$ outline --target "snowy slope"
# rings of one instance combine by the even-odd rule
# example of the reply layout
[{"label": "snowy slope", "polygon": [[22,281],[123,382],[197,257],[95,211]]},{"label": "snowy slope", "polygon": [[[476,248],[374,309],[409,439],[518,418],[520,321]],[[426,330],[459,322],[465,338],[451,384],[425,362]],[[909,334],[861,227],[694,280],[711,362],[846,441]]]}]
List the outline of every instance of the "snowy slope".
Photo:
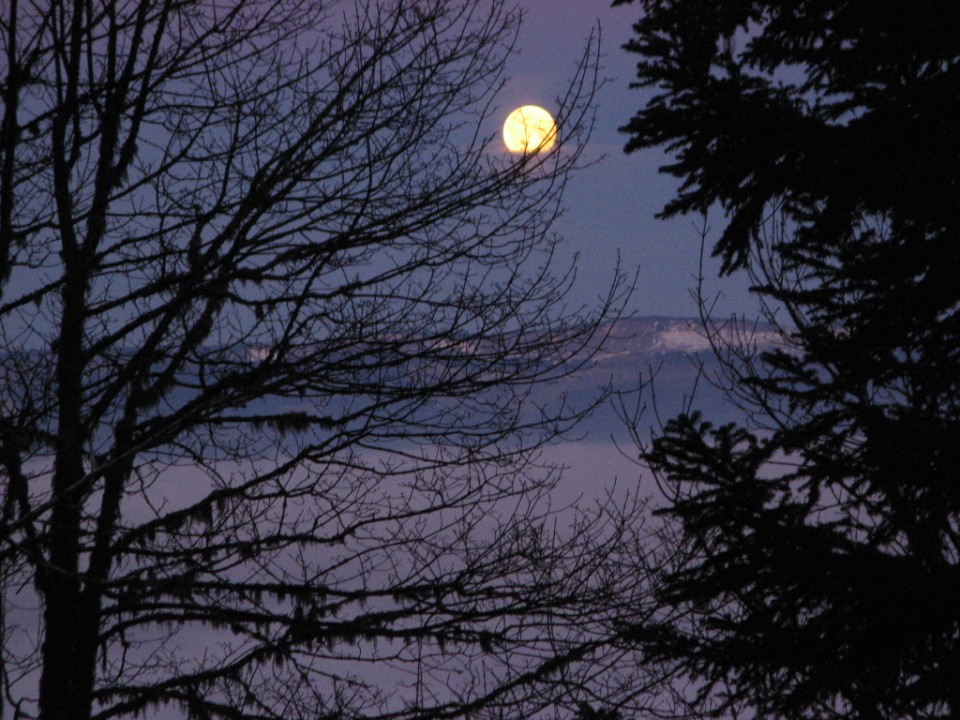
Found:
[{"label": "snowy slope", "polygon": [[[628,408],[647,406],[640,418],[640,425],[645,434],[656,421],[653,405],[655,397],[657,414],[665,421],[687,407],[700,411],[707,418],[719,423],[739,420],[743,415],[715,385],[722,371],[706,333],[695,318],[633,317],[620,319],[606,328],[608,336],[588,367],[561,381],[538,391],[537,396],[546,402],[562,397],[568,402],[585,406],[603,388],[608,386],[621,397]],[[626,435],[627,430],[617,413],[617,401],[600,406],[579,428],[579,433],[592,442]],[[777,344],[778,336],[768,326],[725,327],[713,338],[720,346],[748,341],[758,350],[770,349]]]}]

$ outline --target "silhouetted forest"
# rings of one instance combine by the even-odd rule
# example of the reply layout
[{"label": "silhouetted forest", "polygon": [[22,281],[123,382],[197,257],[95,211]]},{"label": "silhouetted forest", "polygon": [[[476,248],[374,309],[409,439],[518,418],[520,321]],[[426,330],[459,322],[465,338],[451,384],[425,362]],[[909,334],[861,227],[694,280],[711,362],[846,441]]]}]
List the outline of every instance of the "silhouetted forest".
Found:
[{"label": "silhouetted forest", "polygon": [[[637,115],[624,119],[628,153],[665,149],[678,190],[661,215],[705,215],[704,248],[720,258],[723,274],[749,277],[763,318],[716,318],[700,285],[697,329],[684,320],[623,318],[630,283],[612,276],[592,309],[572,302],[576,267],[562,264],[554,225],[589,140],[604,51],[590,38],[554,108],[558,143],[547,152],[501,153],[495,120],[522,14],[505,0],[37,0],[9,0],[0,10],[0,704],[3,717],[82,720],[145,717],[233,720],[627,720],[711,717],[904,719],[960,717],[960,40],[957,2],[616,0],[634,26]],[[576,493],[547,457],[560,443],[609,426],[616,410],[650,478],[610,485],[601,459]]]},{"label": "silhouetted forest", "polygon": [[673,526],[680,561],[661,575],[665,622],[635,625],[633,637],[649,658],[675,661],[721,712],[747,708],[757,716],[791,718],[945,718],[960,715],[960,605],[956,602],[960,573],[960,281],[960,5],[954,2],[880,3],[863,1],[705,2],[698,0],[642,0],[629,51],[636,54],[645,104],[626,126],[629,153],[662,145],[672,156],[663,170],[680,180],[680,190],[662,213],[707,213],[717,233],[709,240],[726,273],[748,273],[771,325],[780,328],[783,345],[770,349],[718,343],[747,420],[717,427],[693,411],[670,420],[643,455],[671,496],[663,517]]}]

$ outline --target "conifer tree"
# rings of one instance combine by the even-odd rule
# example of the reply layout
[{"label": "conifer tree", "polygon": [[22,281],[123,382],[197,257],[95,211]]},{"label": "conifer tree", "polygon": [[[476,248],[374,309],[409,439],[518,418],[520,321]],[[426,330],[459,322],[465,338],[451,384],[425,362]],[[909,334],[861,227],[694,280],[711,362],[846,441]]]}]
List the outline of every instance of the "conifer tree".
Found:
[{"label": "conifer tree", "polygon": [[646,460],[674,494],[664,514],[679,527],[684,562],[665,574],[661,598],[675,619],[658,627],[633,627],[632,637],[654,657],[674,660],[730,707],[746,704],[762,717],[946,718],[960,714],[960,412],[960,41],[960,6],[953,2],[891,3],[832,0],[757,1],[641,0],[642,16],[626,49],[639,56],[637,86],[648,92],[646,104],[626,125],[629,152],[663,145],[674,158],[663,170],[681,182],[664,215],[699,211],[724,218],[714,249],[727,273],[748,272],[770,321],[781,330],[781,346],[756,355],[748,346],[720,348],[734,376],[732,390],[752,411],[753,422],[717,427],[695,413],[675,417],[645,451]]}]

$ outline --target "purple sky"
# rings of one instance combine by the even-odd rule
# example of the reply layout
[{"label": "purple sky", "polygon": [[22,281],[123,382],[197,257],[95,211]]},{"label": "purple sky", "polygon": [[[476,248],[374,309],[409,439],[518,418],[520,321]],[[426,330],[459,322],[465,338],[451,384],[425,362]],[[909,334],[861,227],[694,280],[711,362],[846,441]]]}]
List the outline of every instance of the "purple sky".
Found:
[{"label": "purple sky", "polygon": [[[640,13],[638,6],[611,8],[609,0],[517,0],[526,14],[516,54],[511,62],[511,80],[503,94],[501,112],[503,119],[516,104],[539,104],[551,110],[582,53],[591,30],[601,29],[602,75],[608,81],[598,94],[596,124],[587,157],[608,156],[599,165],[586,169],[573,181],[566,198],[566,213],[559,228],[571,248],[580,252],[581,299],[588,301],[611,275],[618,249],[626,271],[639,270],[638,284],[628,310],[643,315],[695,315],[696,309],[689,293],[698,264],[700,243],[697,216],[660,221],[653,218],[673,193],[676,182],[656,171],[666,158],[660,152],[650,151],[627,156],[621,151],[627,137],[617,131],[641,105],[643,94],[627,87],[634,77],[635,58],[621,49]],[[737,277],[712,282],[711,293],[722,292],[717,314],[724,316],[732,312],[756,315],[757,303],[748,296],[745,278]],[[714,238],[721,225],[719,215],[713,220]],[[716,263],[708,265],[708,276],[716,277]]]}]

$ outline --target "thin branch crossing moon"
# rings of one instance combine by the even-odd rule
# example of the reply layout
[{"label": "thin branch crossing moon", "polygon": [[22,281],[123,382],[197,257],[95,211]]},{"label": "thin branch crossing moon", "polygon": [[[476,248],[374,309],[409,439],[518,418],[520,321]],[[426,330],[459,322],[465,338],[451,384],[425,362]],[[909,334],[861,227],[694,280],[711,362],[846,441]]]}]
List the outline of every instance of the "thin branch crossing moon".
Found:
[{"label": "thin branch crossing moon", "polygon": [[507,150],[513,153],[527,153],[546,152],[554,146],[557,134],[557,126],[551,114],[546,110],[540,107],[532,105],[526,105],[511,112],[503,125],[503,137]]}]

